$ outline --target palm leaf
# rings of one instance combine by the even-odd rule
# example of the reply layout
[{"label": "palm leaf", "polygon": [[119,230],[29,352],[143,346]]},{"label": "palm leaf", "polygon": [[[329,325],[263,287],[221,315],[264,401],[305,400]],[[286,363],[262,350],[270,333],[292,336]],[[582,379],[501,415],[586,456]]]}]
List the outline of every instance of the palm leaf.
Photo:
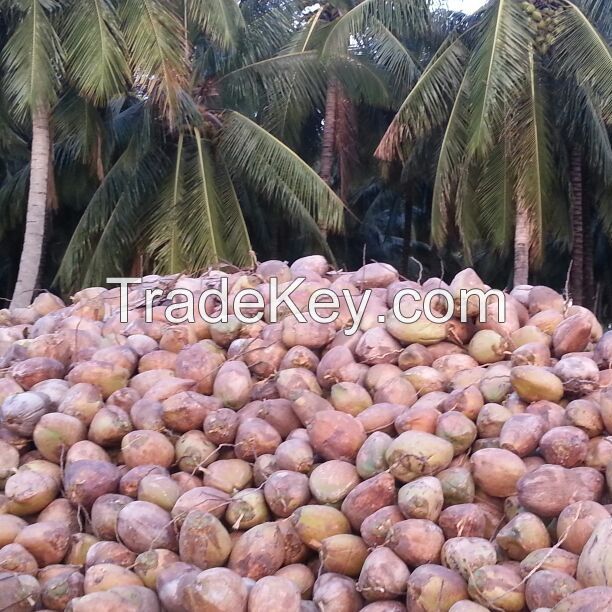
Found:
[{"label": "palm leaf", "polygon": [[482,157],[494,146],[505,118],[504,114],[508,104],[517,99],[524,86],[524,76],[528,69],[528,54],[531,47],[532,35],[528,27],[529,18],[516,0],[494,0],[488,7],[469,66],[474,75],[472,96],[474,107],[470,123],[469,149]]},{"label": "palm leaf", "polygon": [[[243,115],[236,112],[227,112],[219,135],[219,148],[232,174],[239,177],[267,198],[276,199],[281,198],[280,181],[284,183],[312,216],[320,228],[332,231],[340,231],[343,226],[344,206],[342,202],[329,186],[294,152],[264,129]],[[263,166],[269,166],[270,172]]]},{"label": "palm leaf", "polygon": [[467,184],[467,176],[471,161],[467,150],[471,87],[469,76],[465,75],[461,84],[451,111],[442,142],[437,164],[433,191],[431,225],[432,242],[441,248],[446,241],[449,219],[449,211],[455,202],[461,203],[462,195]]},{"label": "palm leaf", "polygon": [[185,165],[184,136],[182,132],[179,136],[173,169],[161,186],[143,230],[147,244],[146,251],[153,259],[155,263],[155,272],[163,274],[171,274],[181,272],[187,268],[182,247],[182,239],[180,229],[181,204],[185,195],[184,165]]},{"label": "palm leaf", "polygon": [[246,25],[237,0],[185,0],[187,13],[202,29],[207,38],[223,50],[231,50],[236,48],[240,34]]},{"label": "palm leaf", "polygon": [[226,105],[239,106],[244,99],[251,104],[263,95],[265,102],[267,97],[292,97],[297,100],[305,100],[309,102],[318,101],[322,98],[325,82],[323,72],[316,52],[301,52],[272,57],[240,67],[222,76],[217,83],[223,94]]},{"label": "palm leaf", "polygon": [[502,255],[506,255],[509,251],[513,241],[514,207],[513,209],[514,178],[507,138],[502,138],[491,151],[482,169],[476,194],[480,222],[487,244]]},{"label": "palm leaf", "polygon": [[337,56],[324,58],[326,71],[330,77],[337,80],[348,97],[355,102],[360,102],[375,107],[388,109],[391,103],[386,80],[380,68],[369,61],[367,57],[355,54],[351,56]]},{"label": "palm leaf", "polygon": [[66,55],[66,67],[67,75],[81,95],[91,100],[94,104],[101,105],[114,96],[124,92],[130,79],[130,70],[125,54],[125,46],[114,5],[108,0],[76,0],[66,12],[67,18],[63,25],[63,42]]},{"label": "palm leaf", "polygon": [[405,96],[417,80],[421,72],[420,66],[405,46],[384,24],[377,20],[374,20],[366,35],[368,42],[368,52],[375,64],[383,69],[392,76],[398,94]]},{"label": "palm leaf", "polygon": [[549,123],[546,114],[547,105],[544,98],[545,92],[539,80],[536,63],[532,52],[529,58],[529,68],[526,87],[514,114],[510,118],[509,137],[513,142],[512,161],[516,177],[516,194],[526,209],[530,219],[530,252],[535,264],[542,260],[544,242],[543,237],[545,228],[553,212],[551,198],[554,184],[555,164],[553,155]]},{"label": "palm leaf", "polygon": [[[107,238],[111,231],[121,236],[122,217],[118,213],[113,216],[118,203],[122,201],[122,208],[134,208],[148,201],[166,171],[167,161],[161,149],[152,146],[137,130],[127,146],[107,173],[90,200],[77,225],[62,259],[56,278],[64,290],[71,290],[81,285],[94,255],[100,236],[106,232]],[[95,274],[99,280],[100,269],[118,272],[112,249],[108,252],[103,249],[97,252]],[[123,234],[126,238],[122,241],[127,243],[132,235],[132,229],[124,226]],[[109,229],[108,223],[111,219],[120,226],[115,229]],[[90,272],[91,279],[95,272]]]},{"label": "palm leaf", "polygon": [[181,20],[174,10],[172,3],[161,0],[124,0],[121,7],[122,25],[130,55],[136,83],[142,94],[159,105],[172,125],[178,119],[185,103],[185,89],[187,85],[187,63],[185,57],[185,33]]},{"label": "palm leaf", "polygon": [[420,34],[425,31],[428,23],[428,17],[427,2],[423,0],[364,0],[337,20],[327,38],[323,51],[324,55],[339,55],[346,54],[353,38],[365,32],[375,20],[382,23],[385,27],[401,35]]},{"label": "palm leaf", "polygon": [[2,52],[1,61],[4,74],[3,83],[5,95],[9,104],[19,121],[25,120],[31,111],[38,106],[49,107],[55,104],[60,89],[63,59],[63,54],[58,36],[51,22],[49,13],[58,8],[60,4],[54,0],[22,0],[18,6],[24,12],[20,15],[17,25]]},{"label": "palm leaf", "polygon": [[449,39],[446,45],[433,58],[411,91],[393,119],[375,152],[375,156],[380,159],[390,161],[402,156],[402,148],[405,143],[409,144],[440,126],[448,119],[456,96],[464,77],[465,67],[469,52],[459,39]]},{"label": "palm leaf", "polygon": [[575,4],[567,0],[563,0],[562,8],[557,17],[558,21],[553,34],[555,42],[555,59],[554,66],[556,71],[559,75],[577,80],[579,85],[587,87],[597,98],[601,107],[606,122],[612,122],[612,53],[610,47],[592,24]]}]

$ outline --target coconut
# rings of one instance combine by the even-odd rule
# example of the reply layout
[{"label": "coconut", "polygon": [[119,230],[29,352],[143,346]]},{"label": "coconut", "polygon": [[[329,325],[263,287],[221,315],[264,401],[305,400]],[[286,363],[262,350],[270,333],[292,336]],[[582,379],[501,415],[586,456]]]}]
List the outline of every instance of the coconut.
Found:
[{"label": "coconut", "polygon": [[354,465],[345,461],[337,460],[331,460],[321,464],[314,468],[309,478],[309,484],[310,490],[314,498],[322,504],[336,504],[341,502],[348,494],[353,489],[358,485],[360,481],[358,472]]},{"label": "coconut", "polygon": [[529,512],[520,512],[503,527],[502,527],[494,540],[510,559],[521,561],[530,553],[536,550],[550,546],[550,536],[545,525],[539,517]]},{"label": "coconut", "polygon": [[428,348],[420,344],[414,343],[406,347],[398,356],[398,365],[403,371],[417,366],[431,366],[434,360],[433,356]]},{"label": "coconut", "polygon": [[452,466],[438,473],[436,479],[440,482],[444,498],[444,505],[448,506],[456,504],[463,504],[472,503],[475,498],[475,485],[470,468],[457,465],[459,466]]},{"label": "coconut", "polygon": [[66,497],[72,504],[82,506],[89,510],[98,497],[105,494],[115,492],[119,483],[120,475],[116,466],[110,463],[92,460],[73,461],[65,467],[63,479],[63,486]]},{"label": "coconut", "polygon": [[180,530],[179,547],[180,558],[185,562],[190,563],[202,569],[221,566],[227,561],[232,547],[230,536],[220,521],[211,514],[194,508],[187,515]]},{"label": "coconut", "polygon": [[294,411],[292,402],[285,399],[277,398],[275,399],[267,399],[263,400],[260,408],[257,413],[258,417],[264,420],[272,426],[279,434],[282,438],[286,438],[294,430],[301,427],[301,422]]},{"label": "coconut", "polygon": [[156,431],[144,430],[136,430],[125,435],[121,442],[121,446],[124,462],[130,468],[142,465],[157,465],[168,468],[174,461],[174,447],[170,441],[162,434]]},{"label": "coconut", "polygon": [[22,546],[35,558],[39,567],[60,563],[66,554],[70,544],[70,533],[67,526],[54,521],[40,522],[29,525],[20,530],[16,537],[14,543]]},{"label": "coconut", "polygon": [[556,375],[543,368],[535,366],[518,366],[511,369],[511,384],[522,400],[529,402],[541,400],[546,400],[554,402],[558,402],[563,396],[563,383]]},{"label": "coconut", "polygon": [[281,576],[266,576],[258,581],[250,591],[248,601],[248,609],[254,612],[285,612],[289,610],[295,610],[299,609],[301,599],[301,595],[297,586],[290,580]]},{"label": "coconut", "polygon": [[0,415],[3,425],[11,432],[20,436],[31,437],[35,427],[41,417],[51,409],[49,398],[44,394],[31,391],[30,391],[9,396],[0,407]]},{"label": "coconut", "polygon": [[[394,424],[396,431],[400,434],[404,432],[413,430],[433,434],[435,431],[440,413],[437,409],[431,406],[414,404],[414,406],[401,412],[396,419]],[[434,394],[430,394],[424,397],[429,397]]]},{"label": "coconut", "polygon": [[208,467],[201,469],[204,474],[203,479],[203,483],[205,487],[212,487],[230,494],[250,486],[252,482],[252,469],[249,463],[241,459],[222,459],[212,462]]},{"label": "coconut", "polygon": [[185,471],[193,473],[204,468],[209,465],[218,458],[217,448],[200,430],[194,430],[185,433],[177,440],[174,449],[174,457],[180,468]]},{"label": "coconut", "polygon": [[409,482],[420,476],[433,474],[447,467],[451,462],[454,452],[452,444],[431,434],[419,431],[406,431],[398,436],[389,446],[386,453],[386,459],[392,475],[403,482]]},{"label": "coconut", "polygon": [[89,425],[97,412],[103,405],[102,397],[98,388],[92,384],[84,383],[77,383],[69,389],[58,406],[58,412],[77,418],[85,425]]},{"label": "coconut", "polygon": [[387,545],[394,552],[410,567],[417,567],[424,564],[439,562],[442,545],[444,541],[444,536],[441,528],[431,521],[424,519],[407,519],[394,524],[391,529]]},{"label": "coconut", "polygon": [[158,506],[147,501],[134,501],[124,507],[119,511],[117,519],[117,534],[123,543],[134,552],[140,553],[155,547],[159,547],[174,551],[178,549],[177,540],[170,514]]},{"label": "coconut", "polygon": [[359,450],[366,438],[364,427],[359,421],[347,414],[336,411],[320,411],[315,414],[312,420],[308,425],[308,430],[310,442],[314,450],[328,460],[354,460]]},{"label": "coconut", "polygon": [[540,441],[540,452],[547,463],[561,465],[567,468],[571,468],[582,464],[586,458],[588,447],[588,437],[586,433],[580,429],[572,426],[563,426],[561,427],[555,427],[551,429],[543,435]]},{"label": "coconut", "polygon": [[471,340],[468,349],[470,355],[480,364],[486,364],[498,362],[504,359],[504,357],[509,347],[508,341],[501,335],[495,331],[483,329],[477,332]]},{"label": "coconut", "polygon": [[366,518],[378,510],[385,506],[393,505],[396,499],[395,484],[394,478],[390,474],[385,472],[377,475],[359,484],[353,489],[349,493],[344,500],[341,507],[342,512],[349,521],[354,530],[358,531]]},{"label": "coconut", "polygon": [[289,580],[296,585],[301,595],[302,600],[308,600],[312,595],[312,589],[314,584],[315,578],[312,571],[305,564],[293,564],[287,565],[278,570],[275,575]]},{"label": "coconut", "polygon": [[330,572],[319,577],[314,584],[313,595],[313,601],[317,610],[323,612],[333,610],[341,610],[344,612],[356,612],[362,608],[362,600],[357,590],[355,581],[346,576]]},{"label": "coconut", "polygon": [[260,489],[248,488],[234,494],[227,507],[225,518],[226,522],[235,529],[249,529],[254,526],[271,520],[264,494]]},{"label": "coconut", "polygon": [[494,497],[507,497],[516,494],[518,481],[525,475],[526,469],[524,462],[516,455],[508,450],[492,448],[478,450],[471,456],[470,463],[475,483],[486,493]]},{"label": "coconut", "polygon": [[475,570],[488,565],[494,565],[497,560],[497,553],[494,545],[486,539],[478,537],[454,537],[447,540],[442,547],[441,556],[441,560],[443,565],[456,571],[467,581]]},{"label": "coconut", "polygon": [[424,476],[400,487],[398,494],[398,504],[401,511],[405,518],[424,519],[431,521],[437,521],[443,506],[444,499],[442,487],[438,479],[430,476]]},{"label": "coconut", "polygon": [[386,451],[393,439],[386,433],[378,431],[370,435],[361,447],[356,458],[356,464],[357,472],[361,478],[366,479],[376,475],[384,471],[388,468],[385,457]]},{"label": "coconut", "polygon": [[265,498],[268,506],[273,513],[278,517],[283,518],[287,518],[298,508],[308,502],[310,498],[309,480],[307,476],[303,474],[286,470],[279,470],[271,474],[267,480],[263,489]]},{"label": "coconut", "polygon": [[129,569],[133,564],[137,556],[122,544],[115,542],[96,542],[88,550],[86,554],[85,563],[86,569],[95,565],[105,563],[114,564]]},{"label": "coconut", "polygon": [[486,534],[486,517],[482,509],[478,504],[470,503],[454,504],[448,507],[441,512],[438,523],[447,539],[457,537],[484,537]]},{"label": "coconut", "polygon": [[321,562],[321,566],[327,571],[354,577],[358,576],[368,555],[368,549],[362,538],[351,534],[336,534],[322,540],[319,555]]},{"label": "coconut", "polygon": [[50,413],[42,416],[36,425],[32,437],[37,449],[45,459],[59,464],[64,457],[67,450],[72,446],[78,442],[85,439],[86,433],[86,427],[79,419],[65,414],[57,413]]},{"label": "coconut", "polygon": [[533,573],[538,570],[558,570],[570,576],[575,576],[578,560],[578,555],[569,552],[561,548],[543,548],[532,552],[523,559],[520,564],[520,571],[523,576]]},{"label": "coconut", "polygon": [[275,523],[268,522],[256,526],[241,534],[235,542],[229,558],[228,567],[239,575],[256,580],[274,574],[284,563],[284,551],[282,535]]},{"label": "coconut", "polygon": [[417,568],[410,576],[407,583],[407,608],[416,612],[436,612],[440,610],[449,610],[456,602],[466,599],[468,595],[465,582],[459,573],[439,565],[429,564]]},{"label": "coconut", "polygon": [[357,588],[366,601],[390,600],[404,595],[410,573],[404,562],[391,550],[386,547],[379,547],[370,553],[366,558],[360,573]]},{"label": "coconut", "polygon": [[479,568],[473,572],[468,583],[468,592],[472,599],[487,607],[494,605],[502,610],[509,612],[520,612],[525,606],[524,584],[518,571],[513,567],[505,565],[488,565]]},{"label": "coconut", "polygon": [[88,435],[89,440],[105,448],[115,446],[121,443],[125,435],[132,431],[133,426],[129,416],[123,409],[112,405],[107,405],[99,410],[92,419],[89,430]]},{"label": "coconut", "polygon": [[315,550],[320,550],[322,540],[333,535],[346,533],[350,533],[350,524],[344,515],[338,510],[330,506],[312,505],[299,507],[291,516],[291,522],[302,541],[309,547]]}]

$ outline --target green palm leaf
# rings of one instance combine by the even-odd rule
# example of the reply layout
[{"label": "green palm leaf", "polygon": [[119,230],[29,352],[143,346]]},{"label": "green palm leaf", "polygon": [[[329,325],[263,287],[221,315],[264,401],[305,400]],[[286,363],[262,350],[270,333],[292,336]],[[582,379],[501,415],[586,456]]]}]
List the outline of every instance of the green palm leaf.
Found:
[{"label": "green palm leaf", "polygon": [[518,98],[524,86],[524,76],[528,69],[528,56],[531,45],[532,35],[529,29],[529,18],[516,0],[494,0],[489,6],[478,37],[478,41],[470,61],[470,69],[473,73],[473,95],[474,110],[471,117],[469,147],[472,152],[483,156],[494,146],[505,117],[505,112],[509,103]]},{"label": "green palm leaf", "polygon": [[232,174],[240,178],[265,197],[278,200],[282,195],[281,185],[284,184],[295,196],[313,217],[320,228],[332,231],[339,231],[343,228],[344,204],[323,180],[294,152],[264,129],[243,115],[236,112],[228,112],[225,116],[223,126],[219,134],[219,149]]},{"label": "green palm leaf", "polygon": [[22,12],[18,21],[17,26],[3,49],[1,60],[4,76],[3,81],[4,93],[9,104],[19,121],[25,120],[33,109],[39,106],[49,107],[55,104],[61,84],[61,76],[63,68],[63,54],[59,39],[50,19],[50,13],[60,7],[59,3],[54,0],[21,0],[18,5]]},{"label": "green palm leaf", "polygon": [[558,22],[554,32],[555,42],[555,60],[554,67],[558,74],[567,78],[576,78],[579,84],[588,88],[597,98],[606,122],[612,122],[612,53],[610,47],[593,25],[574,3],[563,0],[562,9],[557,17]]},{"label": "green palm leaf", "polygon": [[392,76],[398,94],[403,94],[404,97],[417,80],[421,72],[418,63],[401,41],[380,21],[374,20],[366,36],[368,40],[368,52],[375,64],[383,69]]},{"label": "green palm leaf", "polygon": [[513,239],[514,209],[513,203],[514,187],[514,176],[507,139],[502,138],[491,151],[482,169],[476,193],[477,203],[482,230],[488,245],[504,256],[509,252]]},{"label": "green palm leaf", "polygon": [[440,126],[447,120],[453,106],[453,102],[463,80],[468,51],[459,39],[449,39],[442,49],[435,55],[399,109],[375,152],[375,156],[380,159],[390,161],[402,156],[402,148],[405,143],[409,144]]},{"label": "green palm leaf", "polygon": [[185,88],[187,84],[187,63],[185,57],[185,33],[181,20],[174,10],[173,4],[162,0],[124,0],[121,6],[120,14],[137,86],[143,94],[159,105],[172,125],[179,116],[184,104]]},{"label": "green palm leaf", "polygon": [[553,191],[555,168],[549,122],[546,115],[547,104],[544,99],[545,91],[539,80],[536,63],[532,52],[529,59],[529,70],[526,75],[527,79],[526,89],[517,106],[515,115],[511,117],[509,129],[511,139],[515,144],[512,153],[512,161],[517,178],[516,183],[516,195],[524,205],[530,217],[531,239],[530,250],[535,262],[541,261],[543,250],[543,237],[545,225],[550,221],[550,216],[553,212],[551,199]]},{"label": "green palm leaf", "polygon": [[286,54],[269,58],[245,65],[222,76],[217,83],[223,94],[227,106],[238,106],[245,100],[251,104],[263,95],[264,102],[270,97],[291,97],[295,100],[304,100],[310,102],[322,100],[325,81],[324,75],[316,51]]},{"label": "green palm leaf", "polygon": [[235,49],[239,40],[239,36],[245,25],[244,19],[239,7],[239,3],[235,0],[186,0],[186,7],[188,15],[203,29],[204,34],[220,48],[226,50]]},{"label": "green palm leaf", "polygon": [[433,190],[431,225],[432,240],[437,246],[442,247],[446,241],[449,219],[449,211],[456,201],[460,206],[464,190],[468,185],[467,178],[471,162],[467,150],[471,84],[468,75],[465,75],[461,84],[451,111],[442,142],[438,159]]},{"label": "green palm leaf", "polygon": [[381,22],[384,26],[401,35],[420,34],[425,31],[428,23],[428,9],[426,0],[364,0],[346,13],[336,21],[328,36],[323,51],[324,55],[337,55],[346,54],[352,43],[352,38],[364,33],[374,20]]},{"label": "green palm leaf", "polygon": [[77,0],[66,11],[67,17],[63,25],[63,42],[66,55],[66,69],[68,78],[75,86],[80,94],[91,100],[95,104],[101,105],[113,96],[124,92],[130,79],[129,65],[124,53],[125,47],[115,8],[110,0]]}]

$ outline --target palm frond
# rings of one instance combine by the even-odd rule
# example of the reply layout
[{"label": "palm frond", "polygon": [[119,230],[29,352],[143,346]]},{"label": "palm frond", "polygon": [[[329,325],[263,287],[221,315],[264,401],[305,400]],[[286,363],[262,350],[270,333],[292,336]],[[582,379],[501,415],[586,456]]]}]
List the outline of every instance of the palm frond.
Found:
[{"label": "palm frond", "polygon": [[557,24],[553,33],[555,48],[555,60],[554,67],[558,75],[577,80],[579,85],[584,86],[591,90],[601,106],[603,115],[607,123],[612,122],[612,52],[609,45],[594,26],[580,10],[577,6],[568,0],[563,0],[561,10],[557,17]]},{"label": "palm frond", "polygon": [[184,134],[180,133],[177,145],[174,164],[171,172],[166,178],[161,186],[153,204],[151,212],[146,220],[143,230],[146,241],[146,251],[152,258],[155,265],[154,269],[156,273],[167,274],[180,273],[188,267],[184,256],[180,224],[181,210],[181,204],[185,196],[185,184],[184,167],[185,163]]},{"label": "palm frond", "polygon": [[532,51],[529,58],[529,69],[526,75],[527,79],[526,87],[514,114],[510,119],[509,136],[514,145],[512,153],[512,161],[516,178],[516,196],[525,208],[530,217],[530,252],[534,263],[539,263],[543,254],[544,232],[552,214],[559,215],[559,211],[552,208],[552,202],[555,168],[549,122],[546,113],[545,90],[540,83],[535,59]]},{"label": "palm frond", "polygon": [[514,190],[514,177],[508,142],[507,138],[502,138],[491,151],[482,169],[476,193],[479,212],[479,219],[487,244],[502,255],[506,255],[512,246],[513,236],[514,214],[513,200]]},{"label": "palm frond", "polygon": [[505,111],[508,104],[517,98],[524,86],[524,76],[528,69],[528,55],[531,47],[532,35],[529,29],[529,18],[516,0],[495,0],[489,6],[478,36],[478,41],[469,63],[469,69],[474,75],[472,92],[474,107],[470,123],[470,132],[469,147],[473,153],[483,156],[493,147],[503,124]]},{"label": "palm frond", "polygon": [[[280,199],[280,180],[284,183],[314,218],[320,228],[338,232],[343,228],[344,204],[323,180],[293,151],[261,127],[243,115],[236,112],[228,112],[225,117],[223,126],[219,134],[219,147],[231,173],[242,179],[261,194],[271,199]],[[263,166],[268,166],[272,171],[267,171]]]},{"label": "palm frond", "polygon": [[374,20],[380,22],[392,31],[401,35],[420,34],[426,29],[428,22],[428,8],[426,0],[364,0],[346,13],[335,22],[334,26],[328,36],[323,51],[324,55],[339,55],[346,54],[351,46],[352,38],[364,33]]},{"label": "palm frond", "polygon": [[55,104],[60,87],[63,68],[63,53],[58,36],[50,20],[50,13],[60,7],[59,3],[54,0],[22,0],[18,7],[23,11],[18,21],[17,26],[2,51],[1,62],[4,74],[3,85],[8,103],[19,121],[24,121],[32,110],[40,105],[50,107]]},{"label": "palm frond", "polygon": [[404,143],[408,144],[443,124],[448,118],[458,91],[464,78],[465,66],[468,56],[468,50],[459,39],[451,38],[446,44],[433,58],[399,109],[375,152],[377,158],[388,161],[402,157],[402,148]]},{"label": "palm frond", "polygon": [[433,192],[432,205],[431,228],[432,241],[439,247],[443,246],[446,240],[449,221],[449,214],[455,202],[461,203],[462,194],[467,184],[467,175],[472,160],[467,152],[469,114],[470,108],[471,85],[468,75],[464,75],[463,79],[456,96],[443,137],[437,164]]},{"label": "palm frond", "polygon": [[130,71],[125,52],[125,45],[119,25],[119,20],[113,3],[109,0],[75,0],[65,13],[67,17],[63,25],[63,44],[66,55],[66,67],[67,77],[80,93],[97,105],[102,105],[112,97],[125,91],[130,79]]},{"label": "palm frond", "polygon": [[238,44],[240,34],[245,27],[245,22],[237,0],[185,0],[188,15],[202,28],[206,37],[223,50],[234,50]]},{"label": "palm frond", "polygon": [[[121,263],[114,256],[111,248],[109,253],[105,249],[97,251],[95,271],[87,272],[97,247],[101,235],[113,232],[116,238],[123,231],[123,242],[127,244],[132,236],[132,228],[121,227],[123,217],[118,212],[114,214],[119,202],[123,208],[134,209],[140,207],[148,201],[166,171],[167,160],[161,149],[152,146],[141,138],[137,132],[131,139],[127,147],[109,170],[90,200],[77,225],[62,259],[56,278],[62,288],[67,291],[83,285],[84,274],[88,274],[90,281],[95,276],[100,281],[101,270],[118,272],[117,265]],[[119,225],[116,229],[109,228],[109,221]]]},{"label": "palm frond", "polygon": [[224,75],[216,82],[222,93],[226,106],[240,106],[241,102],[245,100],[251,104],[263,96],[263,103],[267,101],[266,96],[292,97],[296,100],[318,101],[322,98],[325,82],[324,74],[316,52],[301,52],[272,57],[240,67]]},{"label": "palm frond", "polygon": [[158,104],[172,125],[180,115],[185,103],[185,89],[187,85],[187,63],[185,57],[185,33],[182,22],[174,10],[173,4],[162,0],[123,0],[120,14],[137,86],[143,95]]},{"label": "palm frond", "polygon": [[215,179],[218,198],[219,214],[225,259],[239,267],[245,267],[252,261],[251,257],[252,249],[248,231],[238,196],[229,171],[221,156],[217,154],[215,158]]},{"label": "palm frond", "polygon": [[383,24],[379,20],[374,20],[366,35],[368,41],[367,50],[374,63],[391,75],[397,94],[405,97],[409,89],[411,89],[421,73],[421,69],[418,63],[403,43]]},{"label": "palm frond", "polygon": [[387,80],[381,69],[369,61],[367,57],[355,54],[351,56],[338,56],[325,58],[325,67],[329,76],[340,82],[344,91],[351,100],[369,105],[373,107],[388,109],[391,104]]}]

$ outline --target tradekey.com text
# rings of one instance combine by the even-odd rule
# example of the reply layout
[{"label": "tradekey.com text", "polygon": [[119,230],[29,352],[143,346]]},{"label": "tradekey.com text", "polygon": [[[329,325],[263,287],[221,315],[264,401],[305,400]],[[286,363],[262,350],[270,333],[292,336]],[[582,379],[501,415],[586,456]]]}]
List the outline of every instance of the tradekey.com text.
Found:
[{"label": "tradekey.com text", "polygon": [[[296,278],[290,283],[271,278],[265,286],[265,292],[252,288],[246,288],[232,293],[228,277],[219,277],[215,287],[209,287],[196,293],[184,288],[176,288],[169,291],[156,287],[144,289],[145,322],[154,321],[153,309],[161,305],[165,307],[164,317],[171,324],[191,323],[202,320],[210,324],[225,323],[236,319],[244,324],[252,324],[264,320],[269,323],[277,323],[291,313],[299,323],[307,323],[309,319],[319,323],[335,323],[343,309],[349,316],[349,321],[343,332],[350,336],[359,329],[373,292],[368,288],[357,296],[344,287],[339,294],[328,288],[320,288],[310,294],[305,305],[302,294],[298,305],[293,298],[306,278]],[[487,307],[497,306],[497,322],[505,322],[505,295],[501,290],[461,289],[457,298],[444,288],[434,289],[424,293],[412,288],[403,288],[395,294],[389,313],[378,315],[378,323],[384,323],[387,316],[394,316],[400,323],[411,324],[424,317],[434,323],[444,323],[454,316],[464,323],[477,319],[484,323],[487,319]],[[106,279],[107,284],[120,285],[120,322],[128,323],[129,294],[134,285],[142,284],[143,279],[130,277],[113,277]]]}]

